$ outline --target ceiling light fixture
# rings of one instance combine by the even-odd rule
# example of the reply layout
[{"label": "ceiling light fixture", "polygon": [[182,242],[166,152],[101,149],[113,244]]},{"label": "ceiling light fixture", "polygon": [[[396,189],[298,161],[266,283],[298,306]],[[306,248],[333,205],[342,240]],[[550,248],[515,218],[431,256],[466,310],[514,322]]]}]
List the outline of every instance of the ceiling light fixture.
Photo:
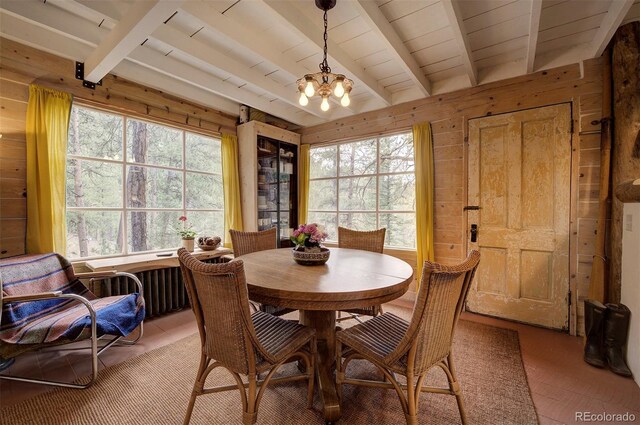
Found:
[{"label": "ceiling light fixture", "polygon": [[322,98],[321,107],[321,111],[326,111],[330,108],[329,101],[329,96],[334,95],[341,100],[341,105],[345,107],[349,106],[350,102],[349,95],[353,86],[353,81],[340,74],[336,74],[332,73],[327,61],[327,28],[328,30],[327,12],[335,6],[337,0],[315,0],[315,3],[318,8],[324,11],[324,52],[323,61],[319,64],[320,72],[306,75],[297,81],[298,88],[300,96],[299,101],[300,105],[304,106],[308,105],[308,98],[318,95]]}]

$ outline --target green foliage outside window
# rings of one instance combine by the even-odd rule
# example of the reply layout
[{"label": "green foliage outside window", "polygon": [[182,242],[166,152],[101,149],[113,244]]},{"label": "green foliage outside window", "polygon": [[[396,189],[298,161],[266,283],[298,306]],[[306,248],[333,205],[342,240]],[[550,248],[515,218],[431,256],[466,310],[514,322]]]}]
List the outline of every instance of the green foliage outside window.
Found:
[{"label": "green foliage outside window", "polygon": [[67,251],[70,258],[82,258],[142,252],[174,248],[180,245],[180,237],[175,231],[175,224],[180,216],[187,216],[199,235],[223,235],[223,200],[221,156],[221,143],[218,139],[166,126],[75,105],[71,113],[67,154],[66,192],[67,206]]},{"label": "green foliage outside window", "polygon": [[385,245],[390,247],[415,248],[415,183],[413,141],[411,133],[407,133],[333,145],[310,148],[310,170],[308,222],[317,223],[323,226],[335,242],[338,233],[336,228],[340,226],[360,230],[371,230],[383,227],[387,228]]}]

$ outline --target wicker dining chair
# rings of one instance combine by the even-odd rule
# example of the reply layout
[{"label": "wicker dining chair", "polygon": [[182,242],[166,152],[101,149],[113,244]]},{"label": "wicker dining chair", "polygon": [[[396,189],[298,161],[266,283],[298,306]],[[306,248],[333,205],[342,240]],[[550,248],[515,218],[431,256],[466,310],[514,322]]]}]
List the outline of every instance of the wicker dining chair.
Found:
[{"label": "wicker dining chair", "polygon": [[[259,251],[275,249],[277,246],[276,242],[277,230],[275,227],[267,230],[254,232],[244,232],[231,229],[229,231],[231,238],[235,258],[248,254]],[[251,304],[261,311],[278,316],[281,316],[296,310],[283,307],[257,303],[252,301]]]},{"label": "wicker dining chair", "polygon": [[[338,244],[339,248],[346,248],[362,250],[379,253],[383,253],[386,228],[370,231],[358,231],[342,227],[338,227]],[[360,315],[372,316],[374,317],[382,314],[382,305],[373,305],[375,306],[344,310],[350,316],[340,317],[340,312],[337,321],[354,319],[361,323]]]},{"label": "wicker dining chair", "polygon": [[[227,263],[215,264],[203,263],[188,253],[183,247],[177,251],[191,307],[195,315],[202,346],[200,363],[184,421],[185,425],[189,424],[197,396],[238,389],[240,393],[243,407],[243,425],[256,423],[259,404],[268,384],[296,380],[308,380],[308,408],[312,405],[313,397],[316,344],[315,330],[299,324],[260,311],[250,314],[247,286],[242,259],[237,259]],[[236,385],[230,385],[205,388],[206,377],[217,367],[225,368],[235,379]],[[295,359],[304,362],[306,372],[272,379],[273,375],[281,365]],[[246,375],[248,383],[244,384],[240,375]]]},{"label": "wicker dining chair", "polygon": [[[480,253],[474,250],[461,265],[447,266],[425,261],[421,282],[410,323],[390,313],[385,313],[363,323],[336,333],[337,389],[341,398],[343,384],[351,384],[396,390],[405,414],[407,424],[414,425],[418,423],[418,405],[420,392],[427,392],[455,395],[462,422],[467,423],[460,385],[456,377],[453,361],[451,347],[456,325],[480,259]],[[345,372],[350,361],[356,359],[367,359],[384,373],[385,381],[377,381],[347,378]],[[429,370],[435,366],[442,368],[448,378],[449,388],[422,387],[423,382]],[[406,386],[397,380],[395,374],[406,376]]]}]

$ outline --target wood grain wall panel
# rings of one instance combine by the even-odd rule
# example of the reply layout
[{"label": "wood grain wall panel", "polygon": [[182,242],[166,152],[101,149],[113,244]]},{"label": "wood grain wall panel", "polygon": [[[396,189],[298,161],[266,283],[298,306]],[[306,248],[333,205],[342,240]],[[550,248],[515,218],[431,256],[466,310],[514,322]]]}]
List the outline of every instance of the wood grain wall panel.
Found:
[{"label": "wood grain wall panel", "polygon": [[463,145],[461,142],[460,144],[438,147],[434,147],[434,161],[445,160],[462,160],[464,154],[463,149]]},{"label": "wood grain wall panel", "polygon": [[[20,255],[25,253],[25,237],[11,238],[4,238],[0,236],[0,258],[13,256]],[[0,228],[2,228],[10,224],[5,224],[5,220],[0,220]]]},{"label": "wood grain wall panel", "polygon": [[601,136],[598,132],[597,134],[588,134],[580,135],[580,142],[579,140],[581,150],[590,149],[600,149],[601,141]]},{"label": "wood grain wall panel", "polygon": [[582,132],[600,131],[601,127],[599,121],[601,117],[601,108],[596,112],[581,115],[580,120],[580,128]]},{"label": "wood grain wall panel", "polygon": [[[24,139],[24,129],[20,135],[9,133],[5,133],[3,127],[0,127],[0,131],[2,131],[3,136],[0,140],[0,158],[11,160],[25,160],[26,156],[26,143]],[[19,140],[21,136],[24,140]]]},{"label": "wood grain wall panel", "polygon": [[594,59],[584,63],[581,71],[579,65],[575,64],[414,101],[302,129],[302,143],[313,143],[348,140],[408,130],[414,124],[425,121],[431,121],[434,141],[436,204],[434,224],[437,241],[435,249],[436,260],[450,263],[462,260],[466,252],[466,215],[460,208],[465,205],[466,187],[466,129],[468,119],[567,102],[572,103],[573,137],[571,200],[570,285],[572,296],[571,333],[582,333],[582,306],[575,302],[584,298],[588,284],[583,276],[578,276],[578,250],[582,259],[589,259],[582,268],[589,264],[594,251],[592,225],[597,215],[598,184],[600,172],[599,160],[600,135],[579,133],[599,131],[600,125],[590,123],[601,118],[602,89],[602,59]]},{"label": "wood grain wall panel", "polygon": [[223,132],[235,134],[236,117],[167,94],[111,75],[104,77],[102,85],[93,90],[83,88],[81,82],[75,79],[73,62],[0,37],[0,132],[3,136],[0,140],[0,257],[19,255],[25,253],[26,203],[26,138],[25,134],[26,112],[29,93],[28,88],[31,83],[58,89],[73,94],[76,101],[98,107],[103,107],[131,115],[210,134]]},{"label": "wood grain wall panel", "polygon": [[10,178],[15,179],[19,179],[26,180],[26,160],[0,158],[0,179]]},{"label": "wood grain wall panel", "polygon": [[9,202],[2,202],[0,205],[0,216],[4,219],[24,219],[26,216],[26,199],[13,199]]},{"label": "wood grain wall panel", "polygon": [[597,166],[579,166],[579,183],[587,185],[599,185],[600,173],[600,169],[599,165]]},{"label": "wood grain wall panel", "polygon": [[600,93],[593,93],[580,96],[580,109],[582,113],[587,113],[595,111],[601,111],[602,105],[602,97]]},{"label": "wood grain wall panel", "polygon": [[454,187],[452,188],[436,188],[434,197],[436,202],[451,201],[459,201],[464,202],[465,198],[464,195],[464,191],[462,187]]}]

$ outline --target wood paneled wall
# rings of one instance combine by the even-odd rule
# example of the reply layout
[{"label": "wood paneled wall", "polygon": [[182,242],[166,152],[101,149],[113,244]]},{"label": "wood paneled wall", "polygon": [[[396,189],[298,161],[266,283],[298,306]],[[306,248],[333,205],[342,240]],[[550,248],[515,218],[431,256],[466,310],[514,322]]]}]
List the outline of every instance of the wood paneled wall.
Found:
[{"label": "wood paneled wall", "polygon": [[0,231],[0,257],[19,255],[25,253],[26,217],[26,145],[25,124],[29,84],[33,83],[71,93],[78,99],[137,117],[209,133],[236,133],[236,117],[223,113],[111,75],[104,78],[102,85],[93,90],[82,87],[82,82],[74,78],[74,62],[0,37],[0,135]]},{"label": "wood paneled wall", "polygon": [[582,68],[576,64],[415,101],[302,129],[302,143],[322,143],[359,138],[409,129],[416,122],[431,121],[434,140],[435,176],[435,256],[437,261],[454,264],[464,258],[467,247],[466,217],[462,210],[466,199],[466,162],[467,120],[474,118],[560,103],[568,102],[572,104],[573,133],[572,138],[571,236],[570,281],[572,300],[570,328],[572,333],[581,333],[583,314],[582,301],[588,294],[589,277],[594,249],[599,181],[600,124],[591,122],[601,119],[602,89],[602,59],[594,59],[584,63]]}]

